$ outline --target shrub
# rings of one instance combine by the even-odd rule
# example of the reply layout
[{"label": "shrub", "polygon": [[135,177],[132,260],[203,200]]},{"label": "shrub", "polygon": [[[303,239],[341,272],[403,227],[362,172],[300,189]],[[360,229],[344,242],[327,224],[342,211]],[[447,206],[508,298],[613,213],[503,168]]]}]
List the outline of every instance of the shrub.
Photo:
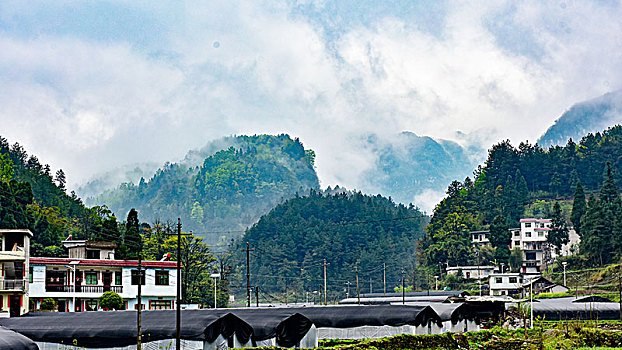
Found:
[{"label": "shrub", "polygon": [[40,309],[44,311],[53,311],[57,309],[57,302],[52,298],[46,298],[42,300],[40,304]]},{"label": "shrub", "polygon": [[123,309],[124,305],[123,299],[116,292],[108,291],[103,293],[103,294],[99,299],[99,306],[105,310],[119,310]]}]

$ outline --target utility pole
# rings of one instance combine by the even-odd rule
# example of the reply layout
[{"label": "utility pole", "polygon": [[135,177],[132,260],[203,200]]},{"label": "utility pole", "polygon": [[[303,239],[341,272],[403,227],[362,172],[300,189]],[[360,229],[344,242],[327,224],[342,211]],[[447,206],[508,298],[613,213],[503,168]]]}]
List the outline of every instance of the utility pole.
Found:
[{"label": "utility pole", "polygon": [[383,263],[383,293],[386,294],[386,263]]},{"label": "utility pole", "polygon": [[246,279],[247,299],[247,307],[250,307],[251,302],[250,298],[250,252],[256,250],[254,249],[250,249],[249,246],[249,242],[246,242],[246,249],[242,249],[241,251],[246,252]]},{"label": "utility pole", "polygon": [[403,304],[405,304],[405,280],[404,275],[405,273],[403,268],[401,271],[402,282],[402,294]]},{"label": "utility pole", "polygon": [[[181,335],[180,331],[181,327],[181,230],[182,226],[180,217],[178,218],[177,231],[177,290],[176,316],[176,350],[181,350]],[[140,289],[140,283],[139,286]]]},{"label": "utility pole", "polygon": [[358,301],[358,305],[360,305],[360,300],[359,283],[358,268],[358,264],[355,268],[356,278],[357,296]]},{"label": "utility pole", "polygon": [[137,274],[138,274],[137,297],[137,350],[142,350],[142,329],[141,331],[142,325],[141,313],[142,311],[142,282],[143,278],[142,273],[143,275],[142,268],[142,242],[139,234],[139,239],[138,246],[139,244],[138,253],[138,269]]},{"label": "utility pole", "polygon": [[325,257],[323,260],[324,279],[324,305],[327,305],[327,263]]},{"label": "utility pole", "polygon": [[256,303],[256,307],[259,307],[259,286],[255,286],[255,293]]}]

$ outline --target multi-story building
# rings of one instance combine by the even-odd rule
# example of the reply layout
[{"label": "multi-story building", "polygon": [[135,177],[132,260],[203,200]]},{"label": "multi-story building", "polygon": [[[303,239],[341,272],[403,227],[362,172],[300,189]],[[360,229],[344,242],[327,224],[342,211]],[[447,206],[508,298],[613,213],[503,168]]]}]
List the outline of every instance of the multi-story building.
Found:
[{"label": "multi-story building", "polygon": [[164,261],[143,261],[142,266],[144,277],[139,278],[137,261],[121,260],[114,260],[114,247],[107,242],[65,241],[65,245],[69,250],[69,258],[31,258],[31,276],[30,295],[33,309],[38,309],[42,300],[46,298],[53,298],[57,303],[59,312],[99,310],[98,299],[105,291],[112,291],[118,293],[124,300],[126,309],[137,309],[138,284],[141,279],[142,291],[141,303],[143,309],[169,309],[175,307],[176,291],[176,279],[177,275],[176,262]]},{"label": "multi-story building", "polygon": [[519,273],[494,273],[489,276],[489,291],[490,295],[498,296],[499,295],[515,295],[520,293],[522,288],[523,280],[523,276]]},{"label": "multi-story building", "polygon": [[0,263],[1,267],[0,286],[0,316],[18,316],[28,312],[29,301],[28,294],[29,289],[28,282],[30,238],[33,236],[32,232],[26,229],[4,229],[0,231]]},{"label": "multi-story building", "polygon": [[551,252],[547,241],[548,233],[551,229],[551,219],[544,219],[526,218],[520,220],[520,231],[516,231],[512,232],[511,249],[518,248],[523,252],[523,260],[522,273],[527,274],[538,274],[546,263],[551,257]]}]

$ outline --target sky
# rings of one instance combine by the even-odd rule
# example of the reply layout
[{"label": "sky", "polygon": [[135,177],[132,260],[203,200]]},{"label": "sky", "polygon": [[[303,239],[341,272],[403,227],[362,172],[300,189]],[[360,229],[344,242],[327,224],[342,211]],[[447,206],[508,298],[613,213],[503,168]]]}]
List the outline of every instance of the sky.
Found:
[{"label": "sky", "polygon": [[64,168],[70,188],[82,183],[95,174],[136,162],[178,161],[187,152],[220,137],[238,134],[289,133],[317,152],[316,167],[322,186],[360,187],[360,175],[373,164],[373,156],[361,150],[362,135],[374,133],[387,138],[404,131],[486,148],[503,139],[535,141],[570,105],[622,88],[622,1],[463,1],[291,0],[287,1],[235,0],[201,2],[191,1],[5,1],[0,2],[0,135],[20,144],[54,169]]}]

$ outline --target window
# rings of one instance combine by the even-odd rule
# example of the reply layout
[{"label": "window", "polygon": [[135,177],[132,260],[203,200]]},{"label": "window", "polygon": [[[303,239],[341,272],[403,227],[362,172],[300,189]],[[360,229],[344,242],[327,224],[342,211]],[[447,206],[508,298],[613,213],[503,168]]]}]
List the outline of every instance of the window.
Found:
[{"label": "window", "polygon": [[87,259],[100,259],[100,251],[98,250],[88,250],[87,249],[86,254]]},{"label": "window", "polygon": [[515,247],[520,247],[520,241],[515,241],[514,243]]},{"label": "window", "polygon": [[115,275],[115,285],[122,285],[122,272],[120,271],[116,271],[114,277]]},{"label": "window", "polygon": [[97,311],[98,307],[98,303],[96,299],[91,299],[93,300],[87,300],[85,301],[86,307],[86,311]]},{"label": "window", "polygon": [[97,276],[97,272],[92,272],[92,271],[90,272],[85,272],[85,284],[88,285],[97,285],[98,283]]},{"label": "window", "polygon": [[33,283],[33,267],[29,267],[29,283]]},{"label": "window", "polygon": [[514,237],[518,237],[520,234],[520,232],[518,231],[514,231]]},{"label": "window", "polygon": [[[132,270],[131,273],[131,284],[134,285],[138,285],[138,270]],[[145,285],[145,272],[143,269],[141,272],[141,285]]]},{"label": "window", "polygon": [[531,237],[531,232],[526,232],[525,235],[527,237]]},{"label": "window", "polygon": [[525,227],[530,228],[531,227],[531,223],[525,223]]},{"label": "window", "polygon": [[169,272],[164,270],[159,270],[155,272],[155,285],[169,285]]},{"label": "window", "polygon": [[517,283],[517,277],[510,277],[509,279],[509,283]]},{"label": "window", "polygon": [[538,231],[538,237],[543,237],[544,236],[544,232],[540,231],[539,233]]},{"label": "window", "polygon": [[171,309],[172,309],[172,301],[170,300],[150,300],[150,309],[152,310]]},{"label": "window", "polygon": [[495,279],[495,283],[501,284],[502,282],[502,278],[500,277],[496,277]]}]

